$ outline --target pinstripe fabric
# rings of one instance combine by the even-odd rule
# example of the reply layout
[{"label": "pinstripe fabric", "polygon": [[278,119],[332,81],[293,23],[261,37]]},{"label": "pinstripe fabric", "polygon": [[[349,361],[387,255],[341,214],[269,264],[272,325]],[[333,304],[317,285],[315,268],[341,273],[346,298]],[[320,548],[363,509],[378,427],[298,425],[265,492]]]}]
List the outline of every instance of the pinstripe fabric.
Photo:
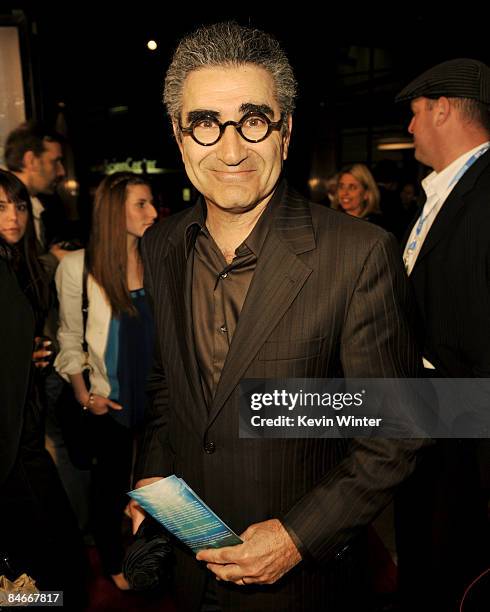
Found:
[{"label": "pinstripe fabric", "polygon": [[[253,523],[279,516],[300,541],[306,557],[310,558],[272,587],[239,588],[218,582],[218,593],[223,609],[236,611],[329,610],[349,609],[358,572],[363,528],[390,499],[392,488],[412,470],[421,441],[346,440],[239,440],[237,386],[242,378],[361,376],[414,376],[419,359],[408,329],[407,316],[409,301],[406,279],[393,238],[375,226],[315,205],[288,191],[276,212],[245,301],[212,406],[208,412],[199,388],[199,378],[193,350],[189,315],[190,283],[184,251],[184,232],[193,211],[172,217],[147,232],[143,244],[147,290],[152,297],[158,338],[157,365],[149,388],[154,397],[138,462],[138,478],[175,473],[184,478],[237,533]],[[186,551],[178,554],[176,574],[177,590],[182,610],[198,610],[206,573]],[[208,441],[215,442],[215,453],[206,455],[203,446]],[[348,541],[354,541],[349,550],[337,558],[336,554]]]},{"label": "pinstripe fabric", "polygon": [[416,261],[410,278],[414,288],[421,318],[420,325],[423,335],[424,353],[442,376],[455,377],[490,377],[490,151],[488,151],[466,172],[448,197],[432,226]]}]

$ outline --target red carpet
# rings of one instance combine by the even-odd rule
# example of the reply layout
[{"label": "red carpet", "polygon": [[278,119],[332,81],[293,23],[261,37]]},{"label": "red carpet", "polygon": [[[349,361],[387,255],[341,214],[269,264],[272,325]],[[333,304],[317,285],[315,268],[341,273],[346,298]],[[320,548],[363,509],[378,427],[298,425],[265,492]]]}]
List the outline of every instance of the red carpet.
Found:
[{"label": "red carpet", "polygon": [[118,589],[111,580],[103,576],[98,557],[95,547],[92,546],[88,548],[88,553],[91,569],[91,573],[89,581],[89,605],[86,612],[105,612],[126,610],[148,612],[175,612],[175,607],[170,597],[161,595],[153,596],[139,594],[129,591],[124,592]]}]

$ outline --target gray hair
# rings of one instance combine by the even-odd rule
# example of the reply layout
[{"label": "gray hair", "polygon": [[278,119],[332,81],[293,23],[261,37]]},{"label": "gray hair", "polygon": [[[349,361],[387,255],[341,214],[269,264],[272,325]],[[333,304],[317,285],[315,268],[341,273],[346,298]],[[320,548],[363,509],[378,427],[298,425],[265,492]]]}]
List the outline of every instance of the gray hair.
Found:
[{"label": "gray hair", "polygon": [[201,27],[181,40],[175,52],[165,78],[163,101],[171,120],[175,121],[179,118],[182,107],[182,92],[185,79],[192,71],[211,66],[236,66],[251,64],[262,67],[270,73],[275,83],[276,96],[281,112],[287,115],[292,113],[294,109],[297,86],[293,72],[286,55],[275,38],[262,31],[239,25],[235,22],[224,22]]}]

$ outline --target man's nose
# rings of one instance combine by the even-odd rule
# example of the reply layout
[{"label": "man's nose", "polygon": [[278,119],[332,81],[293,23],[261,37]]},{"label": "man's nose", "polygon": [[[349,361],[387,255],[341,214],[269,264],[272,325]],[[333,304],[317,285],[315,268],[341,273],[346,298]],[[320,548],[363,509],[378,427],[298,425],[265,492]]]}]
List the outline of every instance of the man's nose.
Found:
[{"label": "man's nose", "polygon": [[218,150],[217,157],[227,165],[237,165],[243,161],[247,156],[246,143],[234,126],[228,125],[225,129],[221,138],[218,144]]},{"label": "man's nose", "polygon": [[57,167],[57,177],[62,178],[66,176],[66,171],[64,166],[62,162],[58,162]]}]

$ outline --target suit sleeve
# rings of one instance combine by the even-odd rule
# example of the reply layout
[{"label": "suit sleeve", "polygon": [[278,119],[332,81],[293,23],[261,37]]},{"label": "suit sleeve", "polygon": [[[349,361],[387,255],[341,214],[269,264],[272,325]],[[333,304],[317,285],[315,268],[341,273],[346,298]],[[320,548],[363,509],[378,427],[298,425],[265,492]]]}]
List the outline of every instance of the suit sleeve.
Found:
[{"label": "suit sleeve", "polygon": [[[281,519],[304,557],[312,557],[318,561],[326,560],[337,554],[390,502],[394,488],[414,471],[419,450],[430,442],[420,439],[396,440],[368,438],[351,439],[346,457],[334,468]],[[415,377],[419,358],[408,324],[410,303],[409,288],[394,238],[384,233],[369,254],[357,281],[345,318],[341,342],[341,357],[345,378],[356,378]]]},{"label": "suit sleeve", "polygon": [[153,295],[154,297],[151,258],[146,247],[146,240],[142,242],[142,253],[145,273],[144,278],[145,293],[149,302],[151,310],[155,319],[155,346],[153,364],[147,380],[146,389],[147,398],[145,416],[144,432],[139,445],[136,462],[134,480],[136,483],[139,479],[160,476],[167,476],[173,473],[172,466],[173,461],[168,442],[168,422],[169,414],[168,387],[162,359],[158,328],[159,324],[154,306]]}]

